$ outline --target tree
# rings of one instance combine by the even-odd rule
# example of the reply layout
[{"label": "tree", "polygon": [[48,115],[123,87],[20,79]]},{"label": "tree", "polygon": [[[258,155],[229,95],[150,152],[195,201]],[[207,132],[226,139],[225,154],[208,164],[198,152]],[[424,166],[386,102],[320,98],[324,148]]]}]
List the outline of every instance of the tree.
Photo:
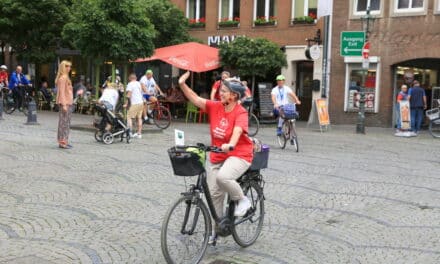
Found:
[{"label": "tree", "polygon": [[121,61],[126,61],[135,59],[141,57],[147,57],[153,54],[154,47],[153,40],[155,36],[154,29],[143,8],[139,8],[144,3],[139,0],[75,0],[73,6],[73,11],[72,18],[65,26],[63,32],[63,37],[68,40],[87,57],[94,58],[98,61],[108,60]]},{"label": "tree", "polygon": [[55,53],[61,32],[66,21],[69,16],[69,4],[67,0],[49,0],[39,1],[17,0],[2,0],[0,3],[0,38],[3,43],[9,43],[19,58],[25,58],[35,63],[48,62],[54,59],[56,55]]},{"label": "tree", "polygon": [[154,40],[154,44],[156,48],[178,44],[192,40],[187,32],[188,26],[187,20],[182,11],[168,0],[152,0],[148,1],[145,1],[146,5],[146,13],[152,23],[154,24],[156,36]]},{"label": "tree", "polygon": [[260,38],[253,39],[245,37],[239,37],[230,43],[222,43],[220,46],[220,53],[219,51],[222,66],[229,66],[237,70],[238,74],[241,76],[252,76],[252,96],[254,96],[255,76],[265,77],[268,72],[287,66],[286,55],[281,51],[278,45],[266,39]]},{"label": "tree", "polygon": [[[74,0],[72,18],[65,26],[63,32],[63,37],[72,43],[74,47],[80,50],[83,56],[94,59],[96,66],[96,73],[95,86],[99,87],[99,65],[105,60],[128,63],[129,60],[133,60],[142,57],[147,57],[151,56],[154,50],[154,46],[153,42],[155,35],[154,27],[146,15],[144,7],[144,1],[140,0]],[[114,82],[115,74],[115,62],[112,65],[112,76]]]}]

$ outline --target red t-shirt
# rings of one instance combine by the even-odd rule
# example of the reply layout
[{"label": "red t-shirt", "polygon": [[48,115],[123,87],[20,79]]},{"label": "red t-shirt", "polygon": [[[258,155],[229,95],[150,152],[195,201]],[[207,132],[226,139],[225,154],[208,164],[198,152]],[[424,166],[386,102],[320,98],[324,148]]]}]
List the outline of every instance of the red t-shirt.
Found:
[{"label": "red t-shirt", "polygon": [[210,122],[211,144],[220,148],[222,144],[228,144],[232,135],[234,127],[241,127],[243,131],[234,149],[226,153],[218,153],[210,152],[210,159],[212,163],[218,163],[222,162],[231,156],[237,157],[246,160],[247,162],[251,162],[253,157],[253,146],[252,142],[248,136],[248,113],[242,106],[237,104],[232,111],[228,113],[226,112],[222,103],[218,101],[206,100],[206,109],[209,115]]},{"label": "red t-shirt", "polygon": [[221,82],[222,81],[218,80],[213,84],[212,89],[212,90],[216,90],[216,91],[214,95],[214,100],[219,101],[220,101],[219,89],[220,89]]},{"label": "red t-shirt", "polygon": [[8,73],[6,71],[2,71],[1,73],[0,71],[0,83],[4,83],[7,79],[8,81]]}]

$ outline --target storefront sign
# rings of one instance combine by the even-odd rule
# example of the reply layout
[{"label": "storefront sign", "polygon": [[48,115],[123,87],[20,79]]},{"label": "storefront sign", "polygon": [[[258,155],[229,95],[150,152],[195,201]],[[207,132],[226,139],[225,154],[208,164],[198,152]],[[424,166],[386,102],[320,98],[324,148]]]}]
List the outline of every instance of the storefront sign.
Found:
[{"label": "storefront sign", "polygon": [[224,42],[229,43],[235,40],[235,38],[242,36],[243,35],[238,36],[232,35],[227,35],[219,36],[221,35],[217,35],[215,36],[208,36],[208,45],[212,47],[217,47],[220,43]]},{"label": "storefront sign", "polygon": [[319,125],[322,126],[330,125],[330,123],[328,109],[327,103],[325,99],[316,99],[316,107],[318,115]]},{"label": "storefront sign", "polygon": [[346,32],[341,32],[341,38],[340,43],[341,41],[340,52],[341,56],[362,56],[362,52],[365,40],[365,32],[361,31],[344,31]]}]

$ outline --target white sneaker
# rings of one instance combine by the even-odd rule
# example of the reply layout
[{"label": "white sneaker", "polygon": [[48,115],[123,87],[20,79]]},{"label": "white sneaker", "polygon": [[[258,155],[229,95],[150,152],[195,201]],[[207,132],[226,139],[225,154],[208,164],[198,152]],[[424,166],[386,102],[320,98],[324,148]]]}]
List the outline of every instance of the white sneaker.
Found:
[{"label": "white sneaker", "polygon": [[142,138],[142,135],[141,134],[137,134],[137,138],[140,139]]},{"label": "white sneaker", "polygon": [[236,216],[241,217],[245,215],[249,208],[250,210],[251,206],[251,203],[247,197],[242,198],[244,199],[239,200],[234,212],[234,216]]},{"label": "white sneaker", "polygon": [[130,134],[130,137],[133,138],[137,138],[138,134],[136,133],[132,134]]}]

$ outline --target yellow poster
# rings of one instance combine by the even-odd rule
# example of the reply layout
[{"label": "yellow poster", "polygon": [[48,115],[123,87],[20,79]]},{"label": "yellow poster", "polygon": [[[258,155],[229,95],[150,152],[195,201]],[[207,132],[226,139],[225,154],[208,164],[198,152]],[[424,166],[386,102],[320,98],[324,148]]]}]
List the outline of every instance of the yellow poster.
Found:
[{"label": "yellow poster", "polygon": [[400,119],[401,125],[401,129],[404,130],[410,130],[411,128],[410,112],[410,108],[409,101],[405,100],[401,100],[403,101],[400,101],[400,114],[401,118]]},{"label": "yellow poster", "polygon": [[325,99],[316,99],[316,107],[318,115],[318,118],[320,126],[329,125],[330,125],[330,121],[329,116],[327,103]]}]

